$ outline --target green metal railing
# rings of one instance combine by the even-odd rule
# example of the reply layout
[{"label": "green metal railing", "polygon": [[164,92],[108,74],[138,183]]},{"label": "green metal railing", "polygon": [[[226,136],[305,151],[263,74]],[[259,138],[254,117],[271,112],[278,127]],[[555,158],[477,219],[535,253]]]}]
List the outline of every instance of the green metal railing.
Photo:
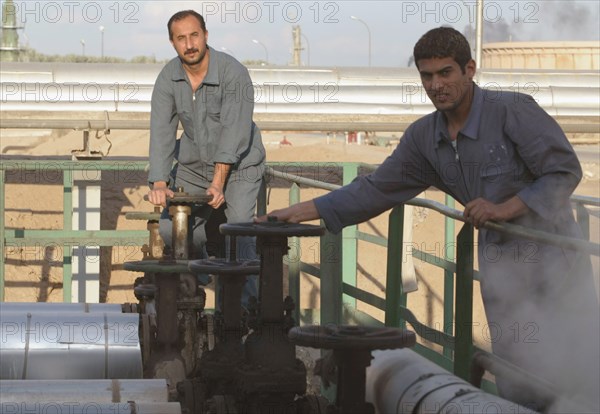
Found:
[{"label": "green metal railing", "polygon": [[[73,193],[73,171],[80,171],[96,172],[101,171],[116,171],[127,174],[144,171],[148,162],[122,161],[81,161],[3,160],[0,164],[0,280],[0,302],[5,301],[5,253],[7,247],[23,248],[50,245],[57,245],[62,246],[63,254],[63,302],[71,302],[72,268],[72,248],[78,246],[110,246],[131,245],[140,246],[148,242],[148,232],[140,230],[72,230]],[[50,230],[16,229],[5,229],[5,210],[6,178],[18,173],[25,178],[34,176],[38,178],[48,176],[49,171],[62,173],[63,197],[63,229]]]},{"label": "green metal railing", "polygon": [[[416,351],[465,380],[469,380],[471,359],[474,351],[485,352],[473,345],[473,281],[478,279],[478,272],[474,270],[474,230],[472,225],[464,222],[461,211],[453,209],[454,201],[446,196],[446,205],[430,200],[416,198],[406,204],[423,207],[439,212],[445,216],[445,239],[447,248],[443,258],[418,250],[412,250],[413,257],[444,269],[443,315],[444,331],[439,331],[422,324],[407,307],[407,295],[402,288],[402,259],[404,206],[396,206],[389,214],[387,239],[361,232],[354,228],[350,232],[338,235],[326,234],[321,240],[321,249],[327,248],[339,260],[323,261],[326,255],[322,254],[320,270],[304,264],[289,268],[290,278],[298,280],[300,270],[319,278],[321,283],[321,324],[342,322],[344,308],[348,306],[345,297],[361,301],[385,312],[384,323],[366,315],[360,315],[360,319],[368,323],[404,328],[408,322],[420,337],[443,347],[442,355],[418,343],[415,347]],[[361,240],[387,247],[387,263],[385,297],[379,297],[356,287],[355,271],[348,279],[342,270],[351,265],[356,269],[356,240]],[[560,236],[506,223],[487,222],[484,227],[512,235],[559,246],[579,250],[596,256],[600,256],[600,245],[584,240]],[[334,191],[338,186],[278,171],[271,168],[267,174],[293,183],[290,189],[290,204],[300,200],[300,185]],[[600,207],[600,199],[580,196],[573,196],[578,221],[582,227],[585,236],[589,240],[589,212],[585,206]],[[359,167],[371,168],[361,164],[344,165],[343,183],[351,182],[356,176]],[[454,240],[455,222],[463,222],[461,231]],[[494,391],[494,385],[484,381],[483,388]],[[453,336],[452,327],[461,332]],[[297,304],[300,297],[293,297]],[[346,256],[347,248],[351,253]]]},{"label": "green metal railing", "polygon": [[[298,254],[289,261],[290,294],[294,300],[299,314],[300,294],[300,276],[302,272],[320,278],[320,293],[321,301],[320,324],[341,323],[350,317],[363,323],[402,327],[409,323],[419,336],[442,347],[442,354],[419,344],[415,347],[416,351],[464,379],[468,379],[470,360],[475,348],[472,335],[473,309],[473,281],[478,279],[478,274],[474,269],[474,229],[465,222],[455,240],[455,223],[463,221],[461,212],[453,209],[453,200],[446,198],[446,205],[431,200],[415,199],[406,204],[428,208],[446,216],[445,237],[447,249],[443,258],[415,249],[412,253],[415,258],[443,269],[444,273],[443,315],[444,331],[435,330],[420,323],[407,306],[407,295],[401,287],[404,206],[396,206],[389,214],[387,239],[359,231],[357,226],[351,226],[338,235],[327,233],[320,240],[320,267],[301,262]],[[140,172],[146,168],[146,161],[4,161],[0,162],[0,269],[0,301],[4,301],[4,279],[5,253],[7,246],[38,246],[44,243],[54,243],[64,246],[63,269],[63,302],[71,302],[71,247],[86,245],[101,246],[142,245],[148,241],[148,231],[102,230],[96,231],[72,230],[72,205],[73,171],[113,171]],[[62,171],[63,187],[63,229],[54,230],[5,229],[5,178],[15,171],[37,171]],[[385,297],[381,297],[356,287],[357,244],[358,239],[388,248]],[[266,177],[282,179],[290,183],[289,201],[292,205],[300,200],[300,186],[332,190],[340,187],[337,185],[291,174],[290,170],[296,172],[308,167],[322,169],[323,164],[313,163],[278,164],[271,163]],[[595,255],[600,255],[600,245],[584,240],[558,236],[509,224],[486,223],[485,227],[521,237],[576,249]],[[600,206],[600,199],[576,196],[571,199],[575,205],[578,220],[589,240],[589,213],[585,205]],[[371,169],[375,167],[357,163],[328,163],[327,168],[342,170],[342,184],[348,183],[358,175],[359,169]],[[356,310],[358,300],[385,312],[384,322]],[[259,195],[258,214],[266,214],[268,190],[263,186]],[[460,329],[461,335],[453,336],[452,326]],[[299,240],[291,238],[291,246],[299,246]],[[285,171],[274,170],[284,166]]]}]

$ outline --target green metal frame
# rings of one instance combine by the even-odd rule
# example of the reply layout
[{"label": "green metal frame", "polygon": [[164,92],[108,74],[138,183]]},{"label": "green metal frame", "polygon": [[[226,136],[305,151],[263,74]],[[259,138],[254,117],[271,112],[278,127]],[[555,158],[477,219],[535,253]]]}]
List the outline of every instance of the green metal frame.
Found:
[{"label": "green metal frame", "polygon": [[[288,258],[290,293],[296,304],[297,315],[304,315],[313,321],[317,312],[321,324],[339,324],[349,321],[386,326],[405,327],[407,323],[422,337],[443,347],[442,354],[419,344],[414,347],[416,351],[464,379],[468,379],[471,356],[475,350],[472,334],[473,281],[479,278],[473,267],[474,250],[473,227],[465,223],[455,240],[455,221],[462,221],[462,213],[453,209],[454,201],[447,196],[445,205],[429,200],[413,199],[408,204],[429,208],[446,215],[445,236],[446,246],[456,246],[456,253],[453,248],[446,249],[445,257],[441,258],[419,250],[413,250],[413,257],[444,269],[444,331],[437,331],[420,323],[407,307],[407,296],[401,285],[404,205],[398,206],[390,211],[387,239],[361,232],[357,226],[350,226],[337,236],[327,232],[320,240],[320,268],[300,261],[298,239],[291,237],[290,244],[298,247]],[[0,301],[4,301],[4,283],[5,249],[9,245],[33,246],[49,242],[61,244],[65,247],[63,261],[64,302],[71,301],[71,247],[79,245],[113,246],[125,243],[139,245],[146,243],[148,238],[147,231],[100,230],[96,231],[72,230],[72,203],[73,171],[82,170],[95,171],[102,170],[144,171],[147,162],[83,161],[1,161],[0,166],[0,292]],[[63,171],[63,230],[5,229],[5,186],[6,172],[17,169],[36,170],[41,168]],[[357,243],[361,240],[388,248],[385,297],[380,297],[356,287]],[[508,224],[489,223],[490,228],[503,232],[580,250],[587,253],[600,255],[600,245],[588,241],[558,236]],[[334,191],[339,186],[289,174],[289,168],[319,167],[320,163],[271,163],[271,167],[284,167],[287,172],[278,172],[269,167],[267,174],[290,181],[289,204],[300,202],[300,185]],[[302,272],[321,279],[321,312],[313,310],[300,312],[300,276]],[[575,206],[578,221],[589,241],[589,214],[585,205],[600,206],[600,199],[575,196],[571,199]],[[371,169],[375,167],[357,163],[327,163],[328,167],[342,168],[343,184],[349,183],[356,177],[360,168]],[[357,310],[356,305],[359,300],[385,312],[385,318],[383,322]],[[257,210],[260,215],[266,214],[268,191],[264,183],[259,194]],[[485,383],[485,389],[493,390],[493,385]]]},{"label": "green metal frame", "polygon": [[[404,206],[398,206],[390,211],[388,223],[388,239],[361,232],[355,226],[337,236],[328,233],[321,238],[321,264],[320,268],[301,263],[300,270],[321,280],[321,301],[320,324],[345,322],[349,320],[349,307],[352,320],[374,325],[404,327],[409,323],[419,336],[443,347],[443,354],[419,344],[414,347],[415,351],[463,379],[469,380],[471,360],[474,351],[485,352],[473,344],[473,281],[478,280],[478,272],[474,270],[474,231],[472,225],[464,223],[457,237],[455,237],[455,221],[463,221],[462,212],[454,210],[454,199],[446,197],[446,206],[430,200],[414,199],[406,204],[429,208],[445,215],[445,243],[451,248],[445,249],[445,256],[441,258],[419,250],[413,250],[413,257],[444,269],[444,305],[443,309],[444,331],[438,331],[420,323],[407,307],[407,294],[403,292],[401,285]],[[356,269],[356,258],[355,243],[358,239],[388,248],[385,298],[379,297],[356,287],[355,270],[348,278],[343,272],[351,266]],[[591,254],[600,255],[600,245],[582,240],[559,236],[509,224],[489,223],[490,228],[506,233],[561,246],[578,249]],[[290,197],[291,204],[300,200],[298,184],[329,190],[337,187],[301,177],[278,173],[272,169],[269,174],[289,180],[295,197]],[[575,205],[578,220],[589,241],[589,214],[585,205],[600,206],[600,199],[587,197],[573,196],[572,201]],[[355,301],[361,301],[385,312],[385,319],[383,323],[349,306],[346,297],[351,297]],[[351,182],[355,178],[359,166],[367,168],[373,167],[359,164],[341,164],[344,172],[343,183]],[[495,392],[495,384],[483,380],[482,388],[489,392]],[[339,256],[340,260],[324,260],[324,250]],[[338,247],[332,247],[331,243],[339,243]],[[293,297],[299,303],[299,297]]]},{"label": "green metal frame", "polygon": [[[73,171],[122,171],[127,172],[144,171],[147,161],[79,161],[7,160],[0,163],[0,266],[0,302],[5,301],[5,248],[9,246],[32,247],[50,243],[61,244],[63,248],[63,303],[71,302],[72,286],[72,248],[76,246],[93,246],[142,245],[148,241],[148,232],[144,230],[137,231],[109,230],[90,231],[82,230],[72,230],[73,194]],[[58,230],[5,229],[5,199],[6,185],[5,181],[7,171],[38,171],[61,171],[63,176],[63,228]]]}]

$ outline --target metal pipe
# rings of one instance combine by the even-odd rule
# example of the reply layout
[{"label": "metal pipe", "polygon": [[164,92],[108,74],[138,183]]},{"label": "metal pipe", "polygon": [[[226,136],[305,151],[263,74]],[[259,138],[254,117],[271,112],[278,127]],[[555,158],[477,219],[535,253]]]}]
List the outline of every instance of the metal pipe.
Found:
[{"label": "metal pipe", "polygon": [[157,306],[157,334],[156,339],[159,344],[169,347],[173,346],[179,341],[179,331],[177,313],[177,295],[180,282],[179,273],[169,274],[171,273],[155,273],[155,281],[158,293]]},{"label": "metal pipe", "polygon": [[63,313],[67,312],[86,313],[122,313],[122,304],[96,303],[59,303],[37,302],[7,302],[5,303],[0,303],[0,315],[9,312],[25,313],[29,312],[54,313]]},{"label": "metal pipe", "polygon": [[[545,401],[544,406],[549,406],[557,394],[557,390],[550,384],[544,380],[529,373],[519,367],[509,363],[492,354],[481,352],[477,352],[473,355],[472,362],[472,370],[471,383],[475,386],[479,387],[484,373],[487,371],[496,376],[500,376],[509,380],[514,384],[521,389],[527,390],[528,395],[535,396],[536,401]],[[477,368],[481,369],[480,372]]]},{"label": "metal pipe", "polygon": [[282,298],[283,290],[283,256],[288,252],[288,241],[287,236],[283,235],[259,235],[257,238],[257,245],[260,255],[261,275],[259,279],[260,289],[261,318],[264,323],[276,323],[282,321],[284,314],[284,307]]},{"label": "metal pipe", "polygon": [[[401,85],[319,85],[284,85],[257,87],[253,95],[254,113],[266,115],[287,114],[364,115],[400,115],[412,117],[430,113],[435,110],[420,84],[411,80]],[[0,82],[0,96],[3,112],[46,112],[105,113],[113,118],[122,117],[121,113],[134,114],[138,116],[122,115],[137,119],[150,113],[151,85],[147,86],[135,102],[119,100],[108,98],[91,101],[84,94],[74,96],[68,100],[53,100],[39,92],[39,96],[34,92],[28,92],[31,96],[23,92],[37,87],[32,84],[24,84],[22,92],[18,92],[11,96],[6,90],[9,85]],[[534,80],[523,82],[512,80],[507,83],[485,78],[481,74],[482,79],[479,84],[489,90],[492,98],[497,94],[511,95],[515,92],[523,92],[533,96],[540,105],[552,116],[594,117],[599,115],[597,99],[599,89],[590,78],[588,86],[568,86],[546,85]],[[111,89],[112,85],[101,85],[99,95],[107,96]]]},{"label": "metal pipe", "polygon": [[21,402],[17,403],[13,402],[2,402],[0,405],[0,413],[5,414],[21,414],[42,413],[65,414],[88,414],[92,413],[97,414],[181,414],[181,408],[179,403],[162,403],[151,404],[144,403],[140,404],[132,403],[120,403],[106,404],[71,402],[51,402],[37,403]]},{"label": "metal pipe", "polygon": [[188,220],[191,213],[191,208],[189,205],[181,204],[177,204],[169,206],[169,213],[172,218],[172,241],[173,258],[176,260],[183,260],[189,258],[188,228]]},{"label": "metal pipe", "polygon": [[[399,114],[412,117],[432,112],[434,108],[424,92],[417,72],[413,69],[376,68],[367,70],[358,68],[270,68],[250,67],[250,72],[254,87],[255,114],[345,114],[349,115],[368,114],[378,115]],[[121,113],[148,114],[154,82],[162,65],[106,64],[23,64],[4,62],[0,71],[0,93],[3,111],[65,112],[70,111],[109,113],[113,116]],[[598,116],[597,96],[599,87],[596,70],[569,71],[559,70],[493,70],[478,71],[477,76],[480,85],[488,88],[531,93],[551,115]]]},{"label": "metal pipe", "polygon": [[67,401],[92,402],[101,404],[133,401],[137,403],[151,403],[168,402],[168,391],[166,379],[147,379],[143,380],[133,379],[114,379],[111,380],[0,380],[0,400],[4,403],[17,403],[25,401],[29,403],[41,403],[51,401]]},{"label": "metal pipe", "polygon": [[0,317],[0,379],[72,379],[141,378],[142,374],[141,352],[138,331],[138,315],[112,312],[83,313],[77,312],[22,312],[1,312]]},{"label": "metal pipe", "polygon": [[[146,87],[151,89],[164,64],[101,63],[15,62],[3,62],[0,71],[1,84],[12,86],[6,92],[6,97],[18,98],[20,90],[14,90],[13,86],[22,87],[30,83],[27,93],[29,99],[35,100],[34,91],[43,91],[49,97],[55,98],[52,88],[44,91],[44,85],[63,86],[64,100],[69,100],[68,92],[72,96],[77,87],[85,90],[88,101],[95,101],[97,97],[96,92],[101,85],[113,86],[101,97],[105,99],[117,96],[132,103],[140,98]],[[286,86],[305,85],[330,86],[366,85],[375,86],[389,86],[407,84],[421,85],[418,73],[414,68],[352,67],[283,67],[271,66],[267,68],[259,66],[250,66],[248,69],[255,88],[270,89],[266,86]],[[497,69],[491,68],[480,72],[487,78],[509,87],[514,82],[533,82],[541,86],[598,86],[597,70],[545,70],[520,68],[508,69]]]},{"label": "metal pipe", "polygon": [[374,404],[377,412],[384,413],[412,413],[473,412],[493,412],[531,414],[536,413],[527,408],[485,392],[471,385],[409,349],[400,349],[388,351],[374,351],[371,366],[367,371],[366,399]]},{"label": "metal pipe", "polygon": [[[293,114],[293,118],[277,121],[261,120],[259,114],[255,122],[262,131],[324,131],[333,132],[356,131],[389,132],[402,132],[413,122],[409,120],[398,120],[399,115],[359,115],[340,115],[336,121],[332,115],[306,113],[308,114]],[[30,119],[22,118],[12,119],[3,117],[0,122],[0,129],[44,129],[103,130],[107,128],[113,130],[149,130],[150,120],[110,120],[106,121],[81,119]],[[557,118],[557,121],[565,133],[598,133],[600,126],[597,117],[578,118],[573,116],[566,119]],[[409,116],[414,121],[420,116]],[[279,117],[284,118],[285,114]]]},{"label": "metal pipe", "polygon": [[[159,232],[159,220],[149,220],[147,223],[147,228],[149,232],[149,252],[150,258],[158,259],[158,258],[162,257],[164,248],[164,242]],[[155,207],[154,212],[160,214],[160,207]]]}]

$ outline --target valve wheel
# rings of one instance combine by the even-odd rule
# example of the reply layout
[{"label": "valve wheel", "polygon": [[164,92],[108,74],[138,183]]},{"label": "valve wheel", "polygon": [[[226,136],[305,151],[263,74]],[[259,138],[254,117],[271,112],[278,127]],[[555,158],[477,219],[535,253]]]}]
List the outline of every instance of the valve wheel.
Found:
[{"label": "valve wheel", "polygon": [[217,258],[215,259],[210,259],[194,260],[189,262],[189,270],[194,272],[214,274],[241,275],[249,275],[258,274],[260,270],[260,260],[235,261],[231,261],[221,258]]},{"label": "valve wheel", "polygon": [[416,342],[416,335],[411,331],[386,327],[383,328],[375,327],[344,325],[338,326],[316,326],[295,327],[290,330],[288,336],[292,342],[296,345],[327,349],[357,350],[394,349],[413,346]]},{"label": "valve wheel", "polygon": [[161,213],[159,212],[129,212],[124,216],[128,220],[136,220],[153,221],[157,221],[160,219]]},{"label": "valve wheel", "polygon": [[187,273],[189,272],[188,268],[189,260],[182,260],[184,259],[174,260],[171,259],[167,260],[147,260],[126,262],[122,265],[124,269],[130,271],[154,273]]},{"label": "valve wheel", "polygon": [[[184,192],[178,191],[180,192],[174,192],[174,197],[167,199],[168,203],[175,204],[206,204],[212,200],[212,196],[204,194],[191,194]],[[142,198],[146,201],[149,201],[147,194]]]},{"label": "valve wheel", "polygon": [[172,204],[204,204],[209,202],[213,199],[211,195],[201,194],[191,194],[184,192],[175,192],[173,197],[168,199],[167,201]]},{"label": "valve wheel", "polygon": [[220,225],[219,230],[223,235],[238,236],[278,236],[297,237],[320,236],[325,233],[325,228],[321,226],[289,223],[274,221],[267,221],[269,222],[257,223],[252,222],[248,223],[240,223],[232,224],[228,223]]}]

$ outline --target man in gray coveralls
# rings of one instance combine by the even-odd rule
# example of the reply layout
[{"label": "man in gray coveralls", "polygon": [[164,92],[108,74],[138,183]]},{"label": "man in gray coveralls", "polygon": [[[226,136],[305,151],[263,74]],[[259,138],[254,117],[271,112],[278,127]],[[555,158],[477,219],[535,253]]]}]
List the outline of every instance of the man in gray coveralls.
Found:
[{"label": "man in gray coveralls", "polygon": [[[192,9],[174,14],[168,22],[169,38],[178,56],[167,63],[158,76],[153,90],[151,105],[150,162],[149,181],[152,187],[148,195],[150,202],[165,207],[175,188],[182,187],[186,193],[212,195],[207,207],[195,212],[193,224],[193,241],[196,258],[204,258],[206,241],[205,224],[211,211],[225,205],[225,214],[229,223],[250,222],[255,214],[256,201],[264,170],[265,152],[259,130],[252,120],[254,104],[254,89],[247,69],[231,56],[215,50],[207,45],[208,34],[203,17]],[[237,259],[255,259],[256,255],[253,238],[239,237],[237,243]],[[171,242],[171,222],[166,208],[160,221],[160,233],[168,246]],[[245,286],[243,302],[245,305],[249,296],[257,296],[257,276],[250,276]],[[183,127],[183,133],[178,141],[176,135],[179,121]],[[173,159],[177,159],[177,167],[173,170]]]},{"label": "man in gray coveralls", "polygon": [[[376,171],[324,196],[270,213],[280,220],[294,223],[322,218],[330,231],[339,232],[343,227],[365,221],[416,196],[431,185],[451,195],[465,206],[464,218],[478,228],[488,220],[513,223],[565,236],[580,237],[580,229],[574,218],[569,198],[581,179],[582,171],[576,155],[558,124],[528,95],[482,89],[474,83],[475,63],[471,58],[470,47],[463,35],[451,28],[441,27],[428,32],[415,44],[414,57],[424,89],[437,110],[413,123],[405,132],[397,148]],[[599,313],[589,257],[572,250],[508,236],[481,227],[478,247],[481,290],[489,326],[493,328],[492,347],[495,354],[552,383],[565,395],[572,398],[582,397],[598,406],[599,374]],[[532,396],[497,377],[497,384],[501,395],[524,405],[537,405]]]}]

